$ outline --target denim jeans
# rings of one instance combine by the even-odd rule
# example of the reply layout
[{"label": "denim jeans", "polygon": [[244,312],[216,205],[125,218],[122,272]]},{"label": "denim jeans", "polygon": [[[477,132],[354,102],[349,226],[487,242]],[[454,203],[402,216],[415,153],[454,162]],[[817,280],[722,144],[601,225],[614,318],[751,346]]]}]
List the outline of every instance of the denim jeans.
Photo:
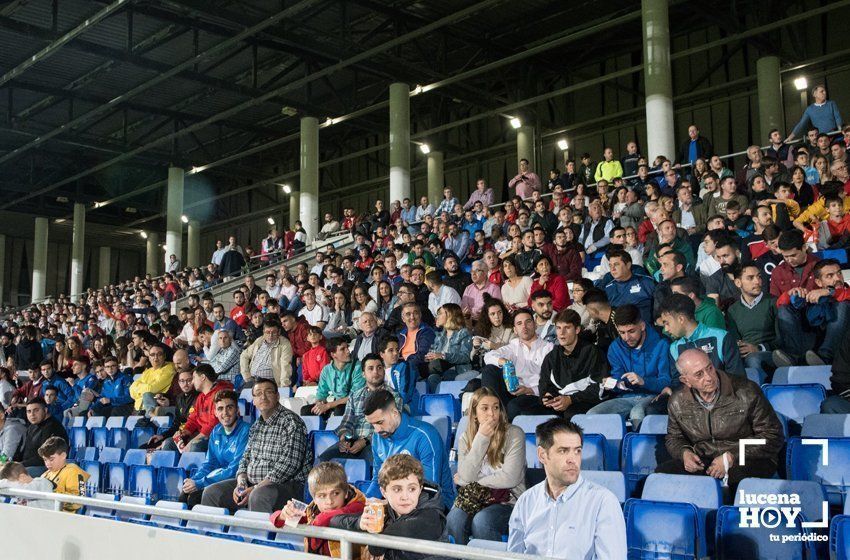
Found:
[{"label": "denim jeans", "polygon": [[[795,361],[801,361],[807,350],[814,350],[816,341],[814,329],[808,325],[805,319],[805,309],[799,310],[787,305],[779,307],[777,317],[782,346]],[[836,318],[824,326],[825,336],[817,353],[827,362],[832,362],[836,345],[841,341],[847,327],[850,316],[850,303],[846,302],[833,303]]]},{"label": "denim jeans", "polygon": [[776,368],[771,351],[759,351],[749,354],[743,358],[746,368],[755,368],[768,375],[768,378]]},{"label": "denim jeans", "polygon": [[641,394],[639,395],[626,395],[617,397],[601,403],[588,410],[588,414],[618,414],[627,420],[631,420],[634,431],[638,431],[641,423],[646,414],[646,408],[656,396]]},{"label": "denim jeans", "polygon": [[158,405],[155,398],[155,394],[149,392],[143,394],[142,401],[142,406],[144,411],[149,414],[152,414],[154,410]]},{"label": "denim jeans", "polygon": [[836,315],[835,321],[827,323],[825,330],[825,337],[819,349],[818,353],[827,363],[831,363],[835,354],[835,350],[837,346],[843,339],[846,335],[846,330],[850,321],[850,302],[838,302],[834,304],[834,308]]},{"label": "denim jeans", "polygon": [[501,542],[502,536],[508,534],[508,524],[512,510],[512,506],[504,504],[496,504],[484,508],[472,517],[458,507],[453,507],[447,515],[447,531],[457,545],[466,545],[470,538],[482,539]]},{"label": "denim jeans", "polygon": [[824,414],[850,414],[850,400],[847,399],[838,395],[833,395],[824,400],[821,404],[820,411]]}]

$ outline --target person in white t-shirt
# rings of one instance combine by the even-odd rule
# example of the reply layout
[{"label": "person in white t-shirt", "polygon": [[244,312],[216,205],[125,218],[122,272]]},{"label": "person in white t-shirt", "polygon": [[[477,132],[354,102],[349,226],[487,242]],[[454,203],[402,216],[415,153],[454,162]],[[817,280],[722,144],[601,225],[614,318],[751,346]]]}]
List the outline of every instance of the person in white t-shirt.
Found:
[{"label": "person in white t-shirt", "polygon": [[329,319],[329,313],[327,309],[316,301],[315,289],[311,286],[307,286],[303,290],[301,295],[304,305],[299,312],[299,316],[303,316],[310,325],[324,329]]}]

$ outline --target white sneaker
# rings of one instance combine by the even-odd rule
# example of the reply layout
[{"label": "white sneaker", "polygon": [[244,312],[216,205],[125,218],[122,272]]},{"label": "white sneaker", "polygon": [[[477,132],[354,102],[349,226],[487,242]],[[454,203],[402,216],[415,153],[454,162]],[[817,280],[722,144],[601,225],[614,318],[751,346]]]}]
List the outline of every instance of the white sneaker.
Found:
[{"label": "white sneaker", "polygon": [[805,359],[808,365],[815,366],[826,365],[826,363],[815,351],[810,350],[805,353]]}]

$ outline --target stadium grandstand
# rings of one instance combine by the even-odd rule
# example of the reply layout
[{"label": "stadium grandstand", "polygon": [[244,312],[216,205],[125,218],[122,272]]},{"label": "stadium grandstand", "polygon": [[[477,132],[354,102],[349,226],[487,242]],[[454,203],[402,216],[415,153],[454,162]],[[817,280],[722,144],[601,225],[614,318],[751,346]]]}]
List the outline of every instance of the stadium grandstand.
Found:
[{"label": "stadium grandstand", "polygon": [[661,0],[582,2],[479,0],[13,0],[0,4],[0,551],[9,559],[255,558],[401,560],[448,559],[850,559],[850,150],[847,0]]}]

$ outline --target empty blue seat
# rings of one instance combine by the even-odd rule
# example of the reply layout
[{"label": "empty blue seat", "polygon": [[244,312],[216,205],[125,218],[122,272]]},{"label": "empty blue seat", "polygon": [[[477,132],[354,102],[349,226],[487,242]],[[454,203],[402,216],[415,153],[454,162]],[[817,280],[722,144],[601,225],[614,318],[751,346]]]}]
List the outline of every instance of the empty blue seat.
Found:
[{"label": "empty blue seat", "polygon": [[606,470],[607,461],[606,460],[608,449],[606,439],[603,435],[590,433],[584,435],[582,449],[582,460],[581,467],[582,471],[601,471]]},{"label": "empty blue seat", "polygon": [[450,418],[446,416],[419,416],[418,419],[435,427],[440,435],[445,445],[445,449],[448,451],[450,442],[451,432],[451,425],[452,423]]},{"label": "empty blue seat", "polygon": [[535,435],[537,426],[550,419],[555,418],[553,415],[518,415],[513,419],[512,423],[522,429],[527,434]]},{"label": "empty blue seat", "polygon": [[[113,518],[115,514],[114,508],[110,507],[104,507],[87,505],[85,507],[84,514],[91,517],[106,518]],[[90,496],[95,499],[114,502],[118,499],[118,496],[106,493],[95,493]]]},{"label": "empty blue seat", "polygon": [[424,395],[428,393],[427,382],[425,381],[417,381],[415,385],[415,392],[419,394],[420,395]]},{"label": "empty blue seat", "polygon": [[369,480],[371,476],[369,464],[364,459],[340,459],[338,458],[333,460],[339,463],[344,467],[348,481],[361,480]]},{"label": "empty blue seat", "polygon": [[639,432],[643,434],[656,434],[667,435],[668,415],[646,415],[641,423]]},{"label": "empty blue seat", "polygon": [[507,543],[502,541],[493,541],[481,539],[470,539],[467,546],[474,548],[478,548],[495,551],[505,552],[507,549]]},{"label": "empty blue seat", "polygon": [[830,530],[830,550],[831,558],[838,560],[846,560],[850,559],[850,515],[840,515],[833,518]]},{"label": "empty blue seat", "polygon": [[89,433],[91,445],[99,449],[101,449],[108,446],[108,441],[109,429],[105,427],[97,427],[89,429]]},{"label": "empty blue seat", "polygon": [[[146,514],[127,512],[126,511],[116,510],[115,516],[118,520],[125,521],[146,521],[150,517]],[[148,505],[148,501],[146,498],[129,496],[122,496],[119,501],[125,504]]]},{"label": "empty blue seat", "polygon": [[[185,528],[190,529],[202,534],[213,534],[218,535],[227,533],[226,532],[224,523],[218,523],[195,521],[187,521]],[[199,504],[193,507],[191,511],[198,513],[226,516],[228,512],[225,508],[209,506]]]},{"label": "empty blue seat", "polygon": [[170,510],[184,511],[188,509],[187,504],[179,502],[162,500],[156,502],[155,506],[159,509],[163,510],[163,515],[152,515],[149,521],[150,523],[161,527],[178,528],[183,527],[185,523],[184,520],[177,518],[168,516],[167,513]]},{"label": "empty blue seat", "polygon": [[[269,544],[272,540],[270,530],[257,529],[253,529],[231,526],[229,530],[229,534],[240,537],[246,542],[251,542],[257,544]],[[269,520],[269,515],[263,512],[256,512],[245,510],[237,510],[234,515],[237,518],[268,522]]]},{"label": "empty blue seat", "polygon": [[[798,536],[802,533],[809,533],[810,531],[802,528],[802,515],[797,517],[793,526],[788,528],[783,520],[776,528],[752,527],[741,527],[741,510],[736,506],[724,506],[719,509],[717,514],[715,556],[716,560],[738,560],[744,558],[767,558],[779,560],[813,560],[818,558],[815,545],[811,542],[781,542],[783,536]],[[775,542],[771,537],[778,538]]]},{"label": "empty blue seat", "polygon": [[696,506],[689,503],[660,502],[631,498],[626,501],[624,508],[629,559],[667,558],[677,560],[695,560],[706,556],[706,551],[700,547],[699,531],[700,515]]},{"label": "empty blue seat", "polygon": [[102,416],[91,416],[86,419],[85,426],[88,429],[99,427],[103,427],[105,424],[106,418]]},{"label": "empty blue seat", "polygon": [[93,447],[84,447],[77,450],[76,461],[80,462],[85,461],[93,461],[98,460],[99,452],[97,448]]},{"label": "empty blue seat", "polygon": [[461,391],[465,388],[469,381],[442,381],[438,384],[437,391],[438,394],[450,394],[457,398],[460,398]]},{"label": "empty blue seat", "polygon": [[623,464],[623,472],[626,478],[628,496],[634,496],[637,489],[648,475],[654,473],[658,463],[670,460],[669,454],[666,450],[663,435],[630,433],[624,437],[622,454]]},{"label": "empty blue seat", "polygon": [[148,426],[137,426],[132,429],[128,446],[128,448],[137,448],[147,443],[156,432],[155,428]]},{"label": "empty blue seat", "polygon": [[324,430],[310,432],[310,437],[313,442],[314,461],[318,463],[320,455],[327,449],[332,446],[338,445],[339,439],[335,432]]},{"label": "empty blue seat", "polygon": [[450,418],[453,423],[458,421],[460,417],[460,402],[453,395],[445,394],[420,394],[418,413],[423,416],[446,416]]},{"label": "empty blue seat", "polygon": [[801,384],[822,384],[827,391],[831,389],[831,365],[822,365],[820,366],[801,366],[781,367],[776,369],[771,383],[778,385]]},{"label": "empty blue seat", "polygon": [[116,428],[123,428],[125,424],[125,418],[121,416],[112,416],[107,418],[104,426],[111,429]]},{"label": "empty blue seat", "polygon": [[[279,395],[281,399],[287,398],[291,398],[293,395],[290,387],[279,387],[278,390]],[[250,397],[251,402],[253,402],[253,396]]]},{"label": "empty blue seat", "polygon": [[171,427],[173,422],[173,416],[155,416],[151,418],[151,422],[157,427],[157,433],[163,433]]},{"label": "empty blue seat", "polygon": [[176,466],[178,453],[175,451],[166,451],[160,450],[154,452],[151,457],[150,465],[157,468],[160,467],[172,467]]},{"label": "empty blue seat", "polygon": [[126,491],[127,485],[127,478],[128,466],[123,463],[108,463],[103,465],[103,469],[105,480],[102,484],[102,490],[109,493],[117,495],[121,495]]},{"label": "empty blue seat", "polygon": [[86,418],[83,416],[75,416],[72,421],[71,426],[76,428],[80,427],[84,428],[86,423]]},{"label": "empty blue seat", "polygon": [[620,449],[623,438],[626,433],[626,428],[624,419],[619,414],[578,414],[572,417],[573,422],[582,428],[585,434],[594,433],[605,436],[608,448],[606,454],[606,470],[620,470]]},{"label": "empty blue seat", "polygon": [[364,493],[368,490],[371,484],[371,480],[359,480],[351,482],[352,485],[359,490]]},{"label": "empty blue seat", "polygon": [[[826,395],[824,387],[818,384],[780,385],[768,384],[762,387],[764,393],[776,412],[783,414],[799,428],[806,416],[820,412],[820,406]],[[792,436],[799,434],[799,429],[794,429],[794,424],[790,428]]]},{"label": "empty blue seat", "polygon": [[99,457],[99,462],[103,463],[116,462],[121,462],[123,451],[122,449],[109,447],[105,447],[100,450]]},{"label": "empty blue seat", "polygon": [[616,471],[590,470],[586,470],[582,469],[581,475],[584,479],[595,483],[608,489],[617,497],[618,501],[622,504],[626,501],[626,487],[625,478],[622,472]]},{"label": "empty blue seat", "polygon": [[850,465],[850,438],[823,438],[818,441],[824,441],[828,447],[828,464],[824,465],[823,455],[824,447],[820,444],[805,444],[806,439],[795,437],[789,439],[787,443],[786,468],[787,477],[792,480],[808,480],[816,482],[822,485],[826,491],[829,502],[834,506],[843,506],[846,502],[847,493],[850,488],[850,471],[847,466]]},{"label": "empty blue seat", "polygon": [[801,437],[850,437],[850,414],[813,414],[806,417],[803,423]]},{"label": "empty blue seat", "polygon": [[128,431],[132,431],[136,426],[137,422],[143,418],[143,416],[128,416],[125,421],[124,426]]},{"label": "empty blue seat", "polygon": [[334,431],[338,429],[341,424],[343,418],[342,416],[332,415],[326,420],[325,425],[325,430]]},{"label": "empty blue seat", "polygon": [[[101,490],[101,462],[95,461],[84,460],[79,462],[79,467],[84,471],[89,474],[89,479],[86,483],[86,494],[90,496],[94,496]],[[106,515],[101,515],[99,516],[103,517]]]},{"label": "empty blue seat", "polygon": [[88,445],[88,433],[85,427],[72,427],[69,433],[69,438],[70,448],[75,450],[87,447]]},{"label": "empty blue seat", "polygon": [[142,465],[146,464],[147,460],[147,451],[143,449],[128,449],[124,456],[123,463],[129,465]]},{"label": "empty blue seat", "polygon": [[149,501],[152,499],[156,492],[155,474],[156,470],[153,466],[147,465],[129,465],[127,480],[125,490],[132,496],[144,498]]},{"label": "empty blue seat", "polygon": [[315,431],[318,431],[322,429],[322,418],[319,416],[304,416],[300,418],[304,421],[308,433]]},{"label": "empty blue seat", "polygon": [[127,449],[130,445],[130,433],[126,428],[118,427],[114,427],[109,429],[107,444],[109,446],[123,449]]},{"label": "empty blue seat", "polygon": [[177,466],[186,469],[187,472],[192,472],[201,466],[205,460],[206,456],[205,452],[184,452],[179,459]]},{"label": "empty blue seat", "polygon": [[156,481],[155,486],[158,497],[165,500],[175,500],[179,497],[182,487],[183,481],[203,463],[205,459],[205,453],[201,452],[186,452],[181,455],[177,466],[172,466],[168,464],[168,457],[164,457],[156,458],[157,454],[166,452],[158,452],[153,455],[157,462],[152,461],[152,465],[156,466]]},{"label": "empty blue seat", "polygon": [[722,504],[722,497],[720,481],[714,478],[706,476],[663,474],[656,473],[648,475],[640,499],[659,502],[687,503],[696,506],[699,516],[699,521],[697,525],[697,537],[699,541],[699,549],[703,555],[711,554],[713,547],[716,511]]}]

